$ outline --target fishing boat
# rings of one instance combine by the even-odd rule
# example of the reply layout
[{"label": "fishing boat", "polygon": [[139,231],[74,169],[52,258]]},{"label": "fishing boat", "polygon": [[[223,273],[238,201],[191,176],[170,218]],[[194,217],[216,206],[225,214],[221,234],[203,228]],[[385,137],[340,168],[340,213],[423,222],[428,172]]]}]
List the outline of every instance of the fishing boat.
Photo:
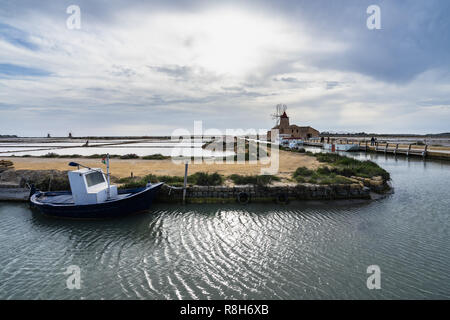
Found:
[{"label": "fishing boat", "polygon": [[334,151],[358,151],[359,149],[359,145],[355,144],[330,144],[324,143],[323,146],[324,149]]},{"label": "fishing boat", "polygon": [[99,219],[117,217],[141,211],[147,210],[151,207],[152,203],[163,183],[158,183],[154,184],[148,183],[145,187],[119,190],[116,185],[110,185],[109,166],[109,156],[107,162],[107,175],[104,174],[101,168],[90,168],[74,162],[69,163],[70,166],[78,167],[78,169],[73,171],[69,171],[68,174],[71,191],[40,192],[33,188],[30,192],[30,201],[33,207],[37,209],[42,213],[49,216],[61,218],[88,219]]}]

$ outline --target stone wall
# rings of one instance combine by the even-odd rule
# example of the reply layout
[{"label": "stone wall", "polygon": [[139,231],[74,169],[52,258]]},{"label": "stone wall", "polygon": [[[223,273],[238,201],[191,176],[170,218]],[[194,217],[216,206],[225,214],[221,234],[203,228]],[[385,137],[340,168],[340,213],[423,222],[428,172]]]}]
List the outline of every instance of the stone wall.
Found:
[{"label": "stone wall", "polygon": [[[220,203],[237,202],[238,195],[245,192],[250,198],[250,202],[269,202],[289,200],[317,200],[340,199],[370,199],[370,191],[380,191],[384,189],[383,182],[375,179],[356,179],[354,184],[317,185],[304,183],[296,185],[286,186],[252,186],[254,185],[228,187],[229,186],[191,186],[186,189],[186,202],[191,203]],[[26,183],[34,183],[41,190],[70,190],[66,172],[60,172],[52,170],[45,171],[17,170],[9,170],[0,174],[0,200],[23,199],[28,195],[28,190],[24,188]],[[182,198],[183,192],[182,188],[173,188],[164,184],[156,201],[165,202],[182,202]]]},{"label": "stone wall", "polygon": [[[216,202],[220,203],[233,202],[237,202],[238,195],[243,192],[250,196],[250,202],[264,202],[279,201],[287,198],[290,200],[320,200],[343,199],[370,199],[370,188],[355,184],[322,185],[304,184],[299,184],[295,186],[236,186],[232,187],[220,186],[192,186],[187,188],[186,193],[186,202],[191,203],[199,203]],[[183,189],[173,189],[165,185],[162,188],[158,197],[158,201],[165,202],[182,202]]]}]

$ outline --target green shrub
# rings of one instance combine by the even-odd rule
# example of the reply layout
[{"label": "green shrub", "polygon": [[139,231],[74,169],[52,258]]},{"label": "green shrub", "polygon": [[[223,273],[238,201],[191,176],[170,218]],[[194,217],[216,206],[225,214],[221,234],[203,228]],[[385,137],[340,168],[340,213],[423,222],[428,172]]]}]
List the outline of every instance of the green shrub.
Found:
[{"label": "green shrub", "polygon": [[142,157],[142,159],[147,160],[164,160],[170,158],[169,156],[164,156],[161,154],[154,154],[150,155],[147,155]]},{"label": "green shrub", "polygon": [[58,154],[51,152],[48,153],[44,155],[39,156],[41,157],[46,158],[58,158],[59,156]]},{"label": "green shrub", "polygon": [[310,176],[315,173],[313,172],[315,171],[305,168],[307,167],[298,167],[294,173],[293,172],[293,177],[295,178],[299,176]]},{"label": "green shrub", "polygon": [[[184,186],[184,177],[180,176],[169,176],[165,175],[161,176],[150,174],[143,177],[129,177],[117,179],[116,182],[122,184],[121,188],[130,188],[143,187],[149,182],[153,183],[162,182],[174,186]],[[187,177],[187,180],[189,184],[209,186],[214,186],[223,184],[223,178],[220,174],[216,173],[210,174],[202,172],[198,172]]]},{"label": "green shrub", "polygon": [[316,184],[316,183],[321,184],[344,184],[352,183],[351,180],[342,176],[337,173],[335,168],[331,168],[324,166],[314,171],[303,167],[299,167],[292,175],[295,181],[299,183],[304,183],[306,182]]},{"label": "green shrub", "polygon": [[390,174],[374,162],[369,160],[362,161],[337,154],[327,153],[317,153],[312,155],[320,162],[327,163],[332,166],[331,171],[339,175],[346,176],[346,177],[355,176],[370,178],[377,176],[381,176],[385,181],[390,180]]},{"label": "green shrub", "polygon": [[242,175],[234,174],[227,177],[231,180],[237,185],[245,185],[249,184],[256,185],[266,185],[271,183],[274,181],[280,181],[280,178],[276,176],[270,175],[258,175],[248,176]]},{"label": "green shrub", "polygon": [[135,181],[131,181],[126,183],[119,188],[123,189],[129,189],[145,187],[147,183],[146,181],[142,180],[137,180]]},{"label": "green shrub", "polygon": [[185,182],[184,181],[184,177],[178,176],[168,176],[166,175],[158,176],[151,174],[150,174],[142,178],[147,182],[155,183],[158,182],[164,182],[168,184],[181,183]]},{"label": "green shrub", "polygon": [[205,172],[198,172],[188,176],[188,182],[189,182],[196,185],[207,186],[212,186],[221,185],[223,182],[223,176],[217,173],[210,174]]},{"label": "green shrub", "polygon": [[[91,154],[93,155],[83,156],[84,158],[97,159],[101,159],[107,156],[106,154]],[[121,158],[121,156],[119,155],[114,154],[110,154],[109,157],[110,159],[117,158]]]},{"label": "green shrub", "polygon": [[138,159],[139,157],[138,155],[134,154],[126,154],[121,156],[120,155],[120,159]]},{"label": "green shrub", "polygon": [[106,156],[106,153],[105,155],[97,154],[94,154],[86,156],[86,158],[91,158],[93,159],[98,158],[102,158]]},{"label": "green shrub", "polygon": [[322,175],[329,175],[333,172],[329,169],[331,168],[325,167],[321,167],[317,169],[317,172]]},{"label": "green shrub", "polygon": [[81,158],[84,156],[77,154],[73,154],[69,155],[59,155],[59,158]]}]

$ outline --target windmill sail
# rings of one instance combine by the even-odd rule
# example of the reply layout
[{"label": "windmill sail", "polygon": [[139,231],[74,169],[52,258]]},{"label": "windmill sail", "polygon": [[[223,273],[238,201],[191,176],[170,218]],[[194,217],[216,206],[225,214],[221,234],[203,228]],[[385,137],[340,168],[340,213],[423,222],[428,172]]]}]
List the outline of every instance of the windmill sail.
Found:
[{"label": "windmill sail", "polygon": [[272,119],[275,120],[276,120],[276,125],[279,125],[280,123],[280,118],[283,113],[286,112],[287,108],[288,107],[284,104],[277,104],[276,107],[276,111],[273,115],[272,113]]}]

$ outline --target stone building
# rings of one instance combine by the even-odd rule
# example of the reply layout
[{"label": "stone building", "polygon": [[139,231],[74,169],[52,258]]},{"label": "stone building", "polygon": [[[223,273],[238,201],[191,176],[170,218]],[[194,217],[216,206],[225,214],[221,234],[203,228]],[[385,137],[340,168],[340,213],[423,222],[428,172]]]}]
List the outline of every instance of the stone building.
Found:
[{"label": "stone building", "polygon": [[[279,130],[279,138],[286,138],[299,139],[306,140],[315,137],[319,137],[320,132],[317,130],[309,126],[305,126],[289,125],[289,118],[285,111],[280,117],[280,124],[272,128],[272,130],[277,129]],[[270,140],[271,138],[271,131],[267,131],[267,139]]]}]

